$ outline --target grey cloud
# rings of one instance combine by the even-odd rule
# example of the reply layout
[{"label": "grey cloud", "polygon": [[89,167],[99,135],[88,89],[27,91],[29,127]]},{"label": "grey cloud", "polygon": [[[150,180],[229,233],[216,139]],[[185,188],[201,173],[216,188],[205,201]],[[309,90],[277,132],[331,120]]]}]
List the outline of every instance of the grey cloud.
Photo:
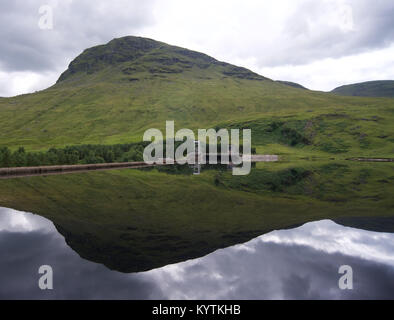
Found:
[{"label": "grey cloud", "polygon": [[[135,33],[141,28],[153,23],[152,6],[156,0],[150,0],[142,2],[136,0],[130,1],[121,0],[113,1],[91,1],[87,0],[73,1],[49,1],[17,0],[15,1],[1,1],[0,6],[0,70],[5,71],[36,71],[43,72],[63,68],[78,54],[88,47],[107,42],[113,38]],[[53,22],[54,26],[52,30],[42,30],[37,26],[40,16],[39,11],[40,5],[50,4],[53,9]]]},{"label": "grey cloud", "polygon": [[368,0],[350,0],[343,3],[352,9],[353,29],[345,30],[341,29],[341,24],[336,24],[329,19],[329,12],[334,13],[339,7],[324,1],[307,0],[291,14],[282,28],[280,36],[277,40],[275,48],[260,56],[258,62],[261,67],[273,67],[283,65],[300,65],[326,58],[338,58],[377,49],[385,48],[394,43],[394,1],[378,0],[372,3]]}]

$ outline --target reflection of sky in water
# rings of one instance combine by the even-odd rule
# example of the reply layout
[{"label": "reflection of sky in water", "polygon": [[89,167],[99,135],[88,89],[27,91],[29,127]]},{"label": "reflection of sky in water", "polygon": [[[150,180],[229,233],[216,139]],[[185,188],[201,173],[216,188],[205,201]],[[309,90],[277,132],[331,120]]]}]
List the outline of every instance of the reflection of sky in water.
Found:
[{"label": "reflection of sky in water", "polygon": [[[142,273],[127,274],[111,271],[101,265],[82,259],[66,245],[64,239],[56,230],[51,222],[39,216],[0,208],[0,298],[61,298],[87,299],[94,298],[165,299],[287,299],[319,298],[332,299],[344,298],[348,299],[359,298],[394,298],[394,234],[370,232],[341,226],[329,221],[323,221],[307,224],[297,229],[277,231],[262,236],[247,243],[220,250],[202,258],[192,260]],[[52,265],[54,272],[54,291],[41,291],[38,287],[38,267],[45,264]],[[354,291],[341,291],[338,287],[338,268],[342,265],[351,265],[354,271]]]}]

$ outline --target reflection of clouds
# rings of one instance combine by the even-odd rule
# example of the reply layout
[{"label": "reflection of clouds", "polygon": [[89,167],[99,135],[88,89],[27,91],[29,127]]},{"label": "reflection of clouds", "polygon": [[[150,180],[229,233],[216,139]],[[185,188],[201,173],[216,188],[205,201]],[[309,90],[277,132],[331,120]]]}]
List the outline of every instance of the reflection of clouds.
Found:
[{"label": "reflection of clouds", "polygon": [[52,223],[48,220],[40,216],[35,215],[28,213],[17,211],[12,209],[4,208],[0,207],[0,231],[19,232],[31,232],[37,230],[51,232],[57,231],[56,230]]},{"label": "reflection of clouds", "polygon": [[[338,253],[329,254],[306,246],[277,244],[272,242],[264,242],[258,239],[248,243],[256,249],[254,253],[248,250],[239,250],[235,247],[218,251],[203,258],[175,265],[177,272],[175,278],[173,265],[145,273],[146,278],[154,280],[169,299],[347,299],[394,298],[394,269],[390,266]],[[338,271],[339,265],[349,264],[354,268],[355,278],[355,291],[341,291],[338,287],[339,276]]]},{"label": "reflection of clouds", "polygon": [[[262,236],[247,243],[221,250],[202,258],[154,270],[146,273],[155,280],[170,299],[194,298],[199,299],[310,299],[371,298],[380,296],[394,298],[394,284],[391,285],[394,273],[394,234],[375,233],[341,226],[327,220],[308,224],[296,229],[277,231]],[[337,283],[339,279],[338,271],[339,265],[349,264],[354,267],[356,291],[348,292],[339,290]],[[381,281],[374,283],[377,276]]]},{"label": "reflection of clouds", "polygon": [[[112,271],[101,265],[82,259],[66,245],[64,239],[54,228],[52,223],[41,217],[0,208],[0,298],[77,299],[96,299],[117,298],[140,299],[356,299],[394,298],[393,234],[376,233],[343,227],[330,221],[323,221],[307,224],[297,229],[276,231],[243,244],[220,250],[201,258],[167,266],[147,272],[131,274],[124,274]],[[52,265],[54,272],[54,291],[42,291],[38,289],[38,267],[44,264]],[[339,274],[338,269],[340,265],[351,265],[354,271],[354,291],[341,291],[338,287]],[[12,215],[16,215],[15,221]]]},{"label": "reflection of clouds", "polygon": [[[8,209],[0,208],[0,299],[98,299],[113,298],[148,299],[153,290],[154,284],[139,279],[138,275],[127,275],[117,272],[109,271],[106,267],[80,258],[78,254],[68,247],[62,235],[58,233],[50,221],[39,216]],[[38,288],[38,268],[42,265],[50,265],[54,272],[54,290],[43,291]],[[160,297],[160,290],[155,290],[156,296]],[[11,221],[23,221],[25,222],[15,224]]]},{"label": "reflection of clouds", "polygon": [[297,229],[282,231],[276,231],[259,238],[264,242],[273,242],[277,244],[298,245],[306,246],[329,253],[338,253],[384,263],[394,266],[394,234],[386,233],[380,233],[362,230],[341,226],[329,220],[325,220],[318,223],[309,223]]}]

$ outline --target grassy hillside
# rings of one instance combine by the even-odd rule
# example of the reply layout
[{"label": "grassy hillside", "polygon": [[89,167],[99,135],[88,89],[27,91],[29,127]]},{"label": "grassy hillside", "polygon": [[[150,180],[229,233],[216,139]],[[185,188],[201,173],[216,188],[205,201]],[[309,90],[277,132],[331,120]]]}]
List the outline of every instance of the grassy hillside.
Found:
[{"label": "grassy hillside", "polygon": [[292,87],[300,89],[308,90],[308,89],[301,85],[300,84],[288,81],[284,81],[278,80],[276,82]]},{"label": "grassy hillside", "polygon": [[332,93],[340,95],[349,96],[372,97],[387,97],[394,98],[394,81],[390,80],[385,80],[383,81],[372,81],[342,86],[337,88],[332,91]]},{"label": "grassy hillside", "polygon": [[381,98],[365,98],[343,97],[332,94],[301,90],[267,79],[248,70],[215,60],[207,55],[144,38],[126,37],[113,40],[107,44],[87,49],[73,61],[54,86],[36,93],[0,99],[0,146],[7,146],[14,150],[23,146],[27,151],[81,144],[111,144],[139,142],[145,130],[152,127],[164,130],[165,120],[176,120],[176,130],[185,127],[193,129],[215,127],[252,128],[253,144],[260,147],[260,151],[290,154],[312,154],[325,157],[369,156],[392,156],[394,152],[394,100]]}]

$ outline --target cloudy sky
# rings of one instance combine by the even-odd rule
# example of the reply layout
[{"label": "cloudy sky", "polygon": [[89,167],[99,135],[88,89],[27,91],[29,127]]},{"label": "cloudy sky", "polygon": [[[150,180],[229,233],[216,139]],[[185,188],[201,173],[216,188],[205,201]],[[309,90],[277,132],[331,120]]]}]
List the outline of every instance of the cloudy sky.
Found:
[{"label": "cloudy sky", "polygon": [[343,84],[380,79],[394,79],[394,0],[279,0],[275,1],[261,0],[201,0],[197,1],[171,0],[114,0],[110,1],[98,0],[1,0],[0,8],[0,96],[11,96],[43,89],[53,84],[73,59],[87,47],[108,42],[113,38],[128,35],[139,35],[204,52],[220,60],[246,67],[265,76],[275,79],[294,81],[315,90],[329,90]]}]

